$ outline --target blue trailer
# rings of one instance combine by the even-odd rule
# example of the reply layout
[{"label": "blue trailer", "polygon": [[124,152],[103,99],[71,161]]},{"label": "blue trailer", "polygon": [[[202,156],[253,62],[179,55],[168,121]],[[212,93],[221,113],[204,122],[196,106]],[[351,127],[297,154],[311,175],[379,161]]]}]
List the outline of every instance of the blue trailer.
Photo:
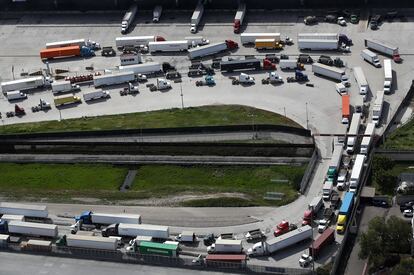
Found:
[{"label": "blue trailer", "polygon": [[338,233],[344,233],[346,226],[347,223],[349,219],[349,215],[351,214],[353,208],[354,200],[354,193],[352,192],[347,192],[344,197],[343,200],[341,207],[339,211],[337,222],[337,226],[336,228]]}]

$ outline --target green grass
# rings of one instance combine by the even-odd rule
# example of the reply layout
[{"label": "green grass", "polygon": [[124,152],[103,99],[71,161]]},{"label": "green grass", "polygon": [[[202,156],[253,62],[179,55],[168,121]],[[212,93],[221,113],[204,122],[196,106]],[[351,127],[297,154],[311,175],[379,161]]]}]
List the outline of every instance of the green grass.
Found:
[{"label": "green grass", "polygon": [[247,199],[240,198],[220,197],[221,198],[216,198],[193,200],[184,201],[181,205],[187,207],[244,207],[255,206],[257,205]]},{"label": "green grass", "polygon": [[267,124],[291,126],[301,128],[298,124],[291,120],[281,115],[266,111],[245,106],[231,105],[221,105],[219,106],[212,106],[194,107],[182,109],[169,109],[157,111],[102,116],[62,120],[63,121],[48,121],[0,126],[0,134],[23,133],[54,132],[97,130],[133,129],[150,128],[162,128],[179,127],[202,126],[232,125],[249,124]]},{"label": "green grass", "polygon": [[391,149],[406,150],[410,150],[410,151],[414,150],[414,120],[411,120],[410,122],[394,131],[386,140],[385,144],[381,146],[384,148]]},{"label": "green grass", "polygon": [[[391,174],[397,177],[402,173],[414,173],[414,162],[396,162],[396,163],[392,170],[391,169]],[[389,192],[381,192],[381,190],[378,186],[376,182],[374,180],[373,185],[376,189],[376,195],[383,195],[394,196],[395,194],[394,190],[393,190]],[[397,187],[398,183],[397,181],[395,184],[395,187]]]}]

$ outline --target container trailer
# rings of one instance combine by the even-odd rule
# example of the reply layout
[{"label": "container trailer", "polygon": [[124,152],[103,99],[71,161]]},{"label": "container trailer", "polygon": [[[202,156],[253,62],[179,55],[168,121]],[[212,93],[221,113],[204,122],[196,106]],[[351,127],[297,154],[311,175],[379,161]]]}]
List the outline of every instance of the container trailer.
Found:
[{"label": "container trailer", "polygon": [[365,98],[369,90],[369,86],[364,73],[361,67],[354,67],[353,70],[355,79],[359,87],[359,94],[363,95],[364,97]]},{"label": "container trailer", "polygon": [[66,80],[64,81],[56,81],[51,84],[53,94],[57,94],[61,93],[78,91],[80,90],[80,86],[76,84],[72,84],[70,81],[66,81]]},{"label": "container trailer", "polygon": [[361,122],[361,114],[359,113],[355,113],[352,115],[351,124],[348,131],[347,144],[347,149],[346,149],[348,153],[352,153],[354,150],[355,146],[357,142],[359,130]]},{"label": "container trailer", "polygon": [[[118,73],[117,73],[101,75],[99,76],[95,76],[93,80],[94,81],[94,85],[95,87],[106,86],[125,83],[133,81],[135,81],[135,75],[133,71],[122,71]],[[135,65],[130,65],[133,66]]]},{"label": "container trailer", "polygon": [[57,225],[51,224],[38,223],[30,222],[18,221],[14,220],[8,222],[2,221],[0,224],[0,229],[1,233],[17,234],[21,235],[30,236],[46,237],[55,238],[58,236],[58,229]]},{"label": "container trailer", "polygon": [[6,92],[6,97],[8,101],[11,101],[23,99],[27,99],[27,94],[19,91],[9,91],[11,92]]},{"label": "container trailer", "polygon": [[162,243],[150,242],[142,241],[138,247],[140,253],[142,254],[159,255],[171,257],[178,257],[179,253],[179,246],[174,244],[168,244]]},{"label": "container trailer", "polygon": [[121,25],[121,33],[123,34],[127,33],[127,32],[135,18],[138,8],[137,4],[132,4],[125,14],[122,20]]},{"label": "container trailer", "polygon": [[149,236],[154,238],[165,239],[169,239],[169,227],[167,226],[152,225],[144,224],[138,224],[116,223],[118,224],[113,224],[102,230],[102,236],[106,237],[109,236],[127,236],[131,237],[142,236]]},{"label": "container trailer", "polygon": [[159,36],[130,36],[128,37],[119,37],[115,38],[115,42],[117,49],[121,49],[128,46],[133,47],[143,46],[147,46],[149,42],[164,41],[166,40],[163,37]]},{"label": "container trailer", "polygon": [[41,218],[46,219],[44,218],[48,218],[48,211],[47,206],[43,205],[37,205],[23,204],[17,203],[1,202],[0,205],[0,214],[22,215],[26,217]]},{"label": "container trailer", "polygon": [[54,103],[56,107],[60,107],[66,105],[81,103],[82,102],[80,97],[73,95],[60,95],[62,96],[58,96],[54,97]]},{"label": "container trailer", "polygon": [[328,228],[318,237],[317,237],[313,244],[309,246],[309,255],[313,257],[313,259],[317,259],[323,249],[334,242],[335,242],[335,232],[332,228]]},{"label": "container trailer", "polygon": [[344,70],[337,68],[318,63],[313,63],[312,66],[312,73],[313,71],[315,75],[321,75],[335,80],[340,81],[347,87],[350,85],[348,76],[346,75]]},{"label": "container trailer", "polygon": [[353,166],[351,175],[350,180],[349,192],[357,192],[358,188],[361,178],[365,160],[366,156],[362,154],[357,154],[356,159]]},{"label": "container trailer", "polygon": [[120,223],[141,224],[141,216],[137,214],[130,214],[122,213],[118,214],[104,213],[97,213],[90,211],[84,211],[80,215],[75,217],[76,222],[80,221],[84,224],[91,224],[99,226]]},{"label": "container trailer", "polygon": [[239,33],[245,17],[246,11],[246,4],[244,3],[239,3],[239,4],[234,20],[233,25],[233,29],[234,33],[238,34]]},{"label": "container trailer", "polygon": [[280,33],[243,33],[240,35],[241,43],[241,44],[245,45],[250,44],[254,44],[257,39],[273,39],[277,42],[280,41],[281,36]]},{"label": "container trailer", "polygon": [[384,89],[383,89],[385,94],[389,94],[391,93],[393,78],[392,73],[392,69],[391,60],[389,59],[384,59]]},{"label": "container trailer", "polygon": [[21,91],[33,89],[46,87],[50,86],[53,81],[51,78],[42,76],[35,76],[37,77],[32,77],[20,79],[9,81],[5,81],[1,82],[1,86],[3,94],[6,94],[7,92],[14,91]]},{"label": "container trailer", "polygon": [[189,58],[192,59],[199,58],[219,53],[228,50],[238,49],[238,44],[235,42],[231,40],[225,40],[227,41],[217,43],[213,43],[211,44],[198,47],[192,48],[188,50]]},{"label": "container trailer", "polygon": [[365,39],[364,42],[366,47],[391,57],[397,63],[403,62],[400,56],[398,47],[378,40],[372,39]]},{"label": "container trailer", "polygon": [[349,124],[350,114],[350,95],[342,95],[342,121],[340,121],[344,124]]},{"label": "container trailer", "polygon": [[141,74],[146,74],[157,73],[161,71],[162,71],[162,67],[160,63],[156,62],[146,62],[146,63],[131,65],[123,66],[119,66],[119,71],[122,72],[131,72],[136,75]]},{"label": "container trailer", "polygon": [[109,98],[110,96],[109,92],[107,91],[100,90],[96,91],[90,92],[83,94],[83,97],[85,102],[101,99]]},{"label": "container trailer", "polygon": [[217,239],[215,243],[214,243],[210,246],[207,247],[207,252],[210,254],[214,254],[225,253],[229,254],[230,253],[237,254],[241,254],[243,251],[242,241],[240,240],[221,239]]},{"label": "container trailer", "polygon": [[193,13],[191,18],[190,31],[192,33],[196,33],[199,25],[201,21],[203,14],[204,10],[204,6],[200,1],[197,5]]},{"label": "container trailer", "polygon": [[367,155],[369,151],[372,141],[374,137],[375,129],[375,123],[368,123],[364,133],[364,136],[362,140],[360,150],[360,154],[362,154]]},{"label": "container trailer", "polygon": [[377,91],[376,97],[374,103],[372,111],[372,122],[376,123],[375,124],[375,126],[379,126],[380,124],[382,114],[383,110],[384,96],[384,91]]},{"label": "container trailer", "polygon": [[46,48],[48,49],[53,48],[57,48],[71,46],[77,46],[81,47],[83,46],[87,46],[87,40],[85,39],[73,39],[75,40],[71,40],[52,42],[46,43]]},{"label": "container trailer", "polygon": [[352,192],[346,192],[343,201],[338,214],[337,223],[336,229],[338,233],[344,233],[345,229],[353,208],[354,200],[354,195],[356,195]]},{"label": "container trailer", "polygon": [[47,49],[43,49],[40,51],[40,55],[41,59],[48,59],[63,58],[77,56],[84,57],[88,57],[95,56],[95,52],[91,49],[89,47],[81,46],[83,47],[77,46],[67,46],[65,47],[53,48]]},{"label": "container trailer", "polygon": [[149,52],[153,53],[154,52],[176,52],[187,51],[188,49],[188,41],[186,40],[179,40],[177,41],[167,41],[153,42],[149,42],[148,46]]},{"label": "container trailer", "polygon": [[326,177],[329,181],[335,182],[337,175],[339,171],[340,166],[343,152],[343,146],[340,144],[335,144],[334,147],[331,159],[329,163],[328,169]]},{"label": "container trailer", "polygon": [[381,67],[381,64],[377,54],[367,49],[361,51],[361,57],[366,61],[374,66],[378,68]]}]

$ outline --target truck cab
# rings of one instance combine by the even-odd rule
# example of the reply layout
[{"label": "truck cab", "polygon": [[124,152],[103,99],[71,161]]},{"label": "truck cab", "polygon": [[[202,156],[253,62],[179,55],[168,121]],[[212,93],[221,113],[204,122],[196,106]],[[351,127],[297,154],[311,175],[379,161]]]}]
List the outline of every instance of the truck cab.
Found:
[{"label": "truck cab", "polygon": [[297,228],[297,226],[293,224],[289,224],[289,222],[287,221],[281,221],[277,226],[275,231],[274,232],[274,236],[276,236],[276,237],[284,234],[288,232]]},{"label": "truck cab", "polygon": [[258,242],[253,245],[253,247],[248,249],[247,252],[248,255],[253,256],[264,255],[266,251],[265,247],[265,243],[263,242]]},{"label": "truck cab", "polygon": [[159,78],[158,80],[157,78],[157,89],[162,90],[166,89],[170,89],[171,87],[171,83],[168,81],[164,79]]},{"label": "truck cab", "polygon": [[346,215],[341,214],[339,215],[338,216],[336,230],[338,231],[336,232],[340,234],[344,233],[346,221],[347,218]]},{"label": "truck cab", "polygon": [[76,216],[75,215],[75,220],[76,222],[80,222],[80,221],[84,224],[92,224],[92,218],[91,216],[92,212],[90,211],[85,211],[80,214],[82,215]]},{"label": "truck cab", "polygon": [[254,84],[255,82],[255,81],[254,77],[251,76],[247,74],[243,73],[241,73],[239,77],[239,81],[240,83],[249,84]]}]

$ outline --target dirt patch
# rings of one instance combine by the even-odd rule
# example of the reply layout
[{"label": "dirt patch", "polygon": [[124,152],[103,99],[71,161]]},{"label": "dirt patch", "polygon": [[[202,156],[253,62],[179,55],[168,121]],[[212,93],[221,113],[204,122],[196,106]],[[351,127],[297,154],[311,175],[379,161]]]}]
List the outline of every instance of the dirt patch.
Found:
[{"label": "dirt patch", "polygon": [[73,197],[72,200],[77,202],[88,203],[97,203],[101,201],[101,200],[96,198],[80,197]]}]

